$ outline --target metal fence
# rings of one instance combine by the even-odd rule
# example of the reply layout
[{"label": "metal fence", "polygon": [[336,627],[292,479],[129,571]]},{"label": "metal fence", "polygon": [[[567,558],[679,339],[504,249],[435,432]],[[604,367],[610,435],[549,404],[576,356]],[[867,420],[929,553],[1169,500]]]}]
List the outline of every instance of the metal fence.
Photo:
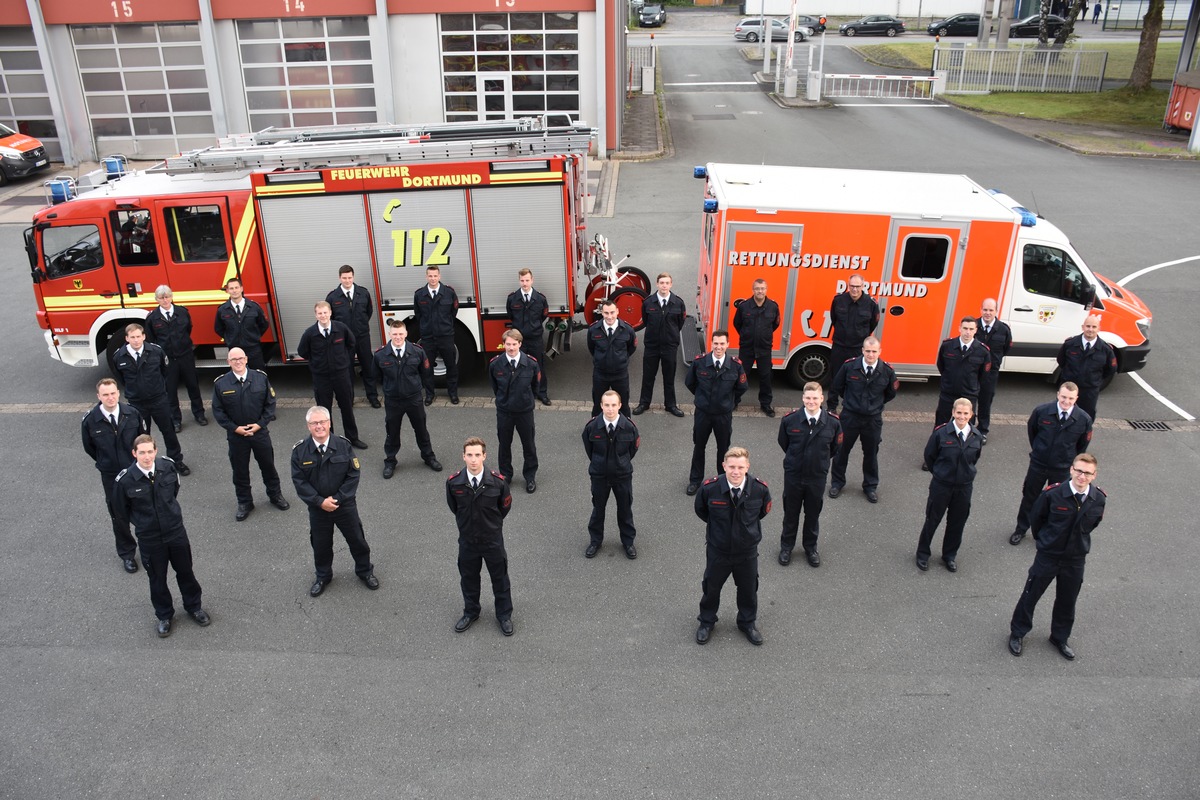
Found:
[{"label": "metal fence", "polygon": [[643,89],[642,80],[644,67],[654,68],[656,49],[652,46],[629,46],[627,50],[628,56],[627,92],[636,93],[641,93]]},{"label": "metal fence", "polygon": [[934,78],[929,76],[863,75],[855,74],[824,74],[822,84],[822,97],[828,98],[833,97],[884,98],[903,99],[932,99],[934,92]]},{"label": "metal fence", "polygon": [[939,45],[934,49],[934,72],[946,72],[946,93],[1033,92],[1096,92],[1101,91],[1108,54],[1102,50],[1070,50],[1052,47],[1025,47],[1006,49],[986,49]]}]

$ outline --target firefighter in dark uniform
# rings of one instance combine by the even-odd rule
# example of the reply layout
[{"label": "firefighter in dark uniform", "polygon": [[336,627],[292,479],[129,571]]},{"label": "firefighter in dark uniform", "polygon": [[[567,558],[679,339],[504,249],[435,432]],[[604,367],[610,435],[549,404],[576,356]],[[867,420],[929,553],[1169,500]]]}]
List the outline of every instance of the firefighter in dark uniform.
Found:
[{"label": "firefighter in dark uniform", "polygon": [[356,344],[355,352],[367,400],[373,408],[380,408],[381,404],[373,371],[373,352],[371,344],[371,329],[375,322],[372,298],[367,289],[354,283],[354,269],[349,265],[344,265],[338,269],[340,286],[330,291],[326,298],[331,308],[332,319],[346,325],[354,335]]},{"label": "firefighter in dark uniform", "polygon": [[957,398],[965,398],[971,401],[973,408],[978,404],[981,383],[992,368],[992,358],[987,346],[975,340],[976,322],[974,317],[963,317],[960,322],[960,335],[946,340],[939,346],[936,364],[940,374],[940,387],[939,400],[935,414],[935,427],[945,424],[951,419],[952,410]]},{"label": "firefighter in dark uniform", "polygon": [[353,361],[357,340],[347,326],[331,319],[331,308],[329,302],[321,301],[314,306],[317,322],[304,331],[297,346],[297,355],[308,361],[317,405],[331,409],[335,397],[339,407],[343,424],[343,433],[355,448],[367,449],[368,445],[360,439],[353,407]]},{"label": "firefighter in dark uniform", "polygon": [[232,348],[226,358],[232,370],[214,380],[212,406],[214,419],[227,433],[228,454],[237,501],[235,521],[244,521],[254,509],[250,470],[250,459],[252,454],[259,467],[270,503],[281,510],[286,510],[291,506],[282,495],[281,481],[275,465],[273,445],[267,426],[275,419],[276,403],[275,393],[265,373],[247,368],[247,356],[241,348]]},{"label": "firefighter in dark uniform", "polygon": [[239,278],[231,278],[224,287],[230,298],[218,308],[215,316],[214,329],[217,335],[222,338],[227,348],[239,347],[246,352],[249,369],[264,370],[266,365],[261,338],[270,329],[270,321],[266,312],[258,303],[245,297],[243,284]]},{"label": "firefighter in dark uniform", "polygon": [[817,549],[819,522],[831,460],[842,446],[843,436],[839,418],[821,410],[824,393],[819,383],[809,382],[804,387],[802,396],[803,408],[786,415],[781,421],[777,439],[780,447],[784,452],[784,513],[779,564],[789,565],[796,542],[800,513],[804,513],[802,545],[809,566],[820,567],[821,560]]},{"label": "firefighter in dark uniform", "polygon": [[151,600],[158,620],[156,633],[161,639],[170,636],[175,609],[167,581],[167,567],[173,567],[185,611],[201,626],[208,626],[212,620],[202,606],[202,589],[194,575],[191,548],[177,498],[180,486],[174,462],[169,458],[159,457],[154,439],[146,433],[135,438],[134,463],[118,475],[114,484],[112,505],[115,522],[125,528],[132,524],[135,530],[143,564],[149,580]]},{"label": "firefighter in dark uniform", "polygon": [[457,563],[464,603],[463,614],[454,626],[455,632],[464,633],[480,615],[481,568],[486,563],[491,580],[497,621],[504,636],[513,636],[511,585],[508,574],[508,561],[503,538],[503,521],[511,509],[511,494],[505,477],[500,473],[484,469],[486,445],[482,439],[473,436],[464,442],[463,457],[466,467],[452,475],[446,482],[446,499],[449,508],[454,515],[459,534]]},{"label": "firefighter in dark uniform", "polygon": [[99,473],[115,540],[117,553],[127,573],[137,573],[137,542],[130,532],[128,524],[119,524],[112,505],[113,488],[117,475],[133,461],[134,440],[149,431],[137,410],[131,406],[120,402],[120,394],[116,381],[111,378],[103,378],[96,384],[98,404],[83,416],[81,427],[83,448],[92,459]]},{"label": "firefighter in dark uniform", "polygon": [[169,285],[160,285],[154,293],[159,305],[148,314],[145,323],[146,341],[161,346],[168,357],[167,394],[176,433],[181,429],[182,416],[178,395],[179,383],[183,383],[188,393],[192,415],[199,425],[204,426],[208,424],[199,384],[192,338],[192,321],[187,308],[173,304],[173,293]]},{"label": "firefighter in dark uniform", "polygon": [[771,495],[765,483],[749,474],[749,453],[744,447],[731,447],[723,456],[723,474],[707,480],[695,497],[694,506],[697,516],[706,523],[706,562],[696,641],[702,645],[708,642],[716,622],[722,587],[731,574],[737,588],[737,626],[753,645],[761,645],[764,639],[757,627],[758,545],[762,538],[761,521],[771,510]]},{"label": "firefighter in dark uniform", "polygon": [[639,432],[632,420],[620,414],[620,397],[614,390],[608,390],[601,398],[602,414],[589,421],[582,432],[584,449],[589,461],[588,470],[591,484],[592,512],[588,526],[590,541],[585,551],[585,558],[594,558],[602,545],[607,502],[610,493],[615,495],[619,535],[627,558],[636,560],[637,552],[634,542],[636,536],[632,508],[633,490],[632,477],[633,471],[632,460],[636,455],[640,442]]},{"label": "firefighter in dark uniform", "polygon": [[[421,344],[432,365],[440,356],[445,364],[447,393],[452,404],[458,404],[458,370],[454,330],[459,303],[454,287],[440,283],[440,269],[436,266],[426,267],[427,285],[414,292],[414,311]],[[424,405],[432,404],[435,394],[432,389],[427,389]]]},{"label": "firefighter in dark uniform", "polygon": [[883,409],[897,394],[899,382],[894,369],[880,358],[881,344],[878,338],[869,335],[863,342],[862,357],[849,360],[842,365],[835,377],[831,394],[837,393],[843,400],[843,410],[839,417],[844,437],[842,446],[833,460],[829,493],[830,498],[838,497],[846,484],[846,471],[850,454],[861,437],[863,456],[863,491],[869,503],[877,503],[879,479],[878,451],[882,440]]},{"label": "firefighter in dark uniform", "polygon": [[292,450],[291,463],[292,480],[298,496],[308,507],[311,545],[313,550],[316,578],[309,591],[310,596],[318,597],[333,579],[333,536],[335,524],[342,534],[355,564],[355,573],[370,590],[377,590],[380,584],[373,571],[369,548],[357,508],[356,493],[360,478],[360,465],[350,442],[343,437],[331,435],[329,410],[315,405],[305,415],[310,436],[296,443]]},{"label": "firefighter in dark uniform", "polygon": [[695,495],[703,478],[703,463],[709,436],[715,436],[717,448],[717,473],[723,473],[723,457],[730,444],[732,435],[732,413],[747,389],[747,378],[739,362],[727,354],[728,332],[719,329],[712,334],[712,351],[696,357],[685,376],[685,386],[695,397],[693,436],[693,451],[686,494]]},{"label": "firefighter in dark uniform", "polygon": [[1003,360],[1010,350],[1013,342],[1010,326],[996,318],[997,300],[988,297],[981,306],[981,315],[977,320],[976,339],[988,347],[992,361],[991,369],[981,379],[976,423],[986,445],[989,432],[991,409]]},{"label": "firefighter in dark uniform", "polygon": [[407,326],[402,320],[391,318],[387,321],[390,341],[374,353],[372,365],[375,380],[382,386],[385,403],[385,433],[383,479],[390,479],[394,473],[401,444],[401,431],[404,417],[408,416],[423,462],[434,471],[441,471],[442,467],[433,450],[427,427],[423,394],[433,389],[433,371],[429,360],[421,346],[407,342]]},{"label": "firefighter in dark uniform", "polygon": [[738,358],[747,373],[757,365],[760,409],[769,417],[775,417],[771,379],[772,371],[772,356],[774,332],[780,327],[781,319],[778,303],[766,296],[767,284],[764,279],[756,279],[752,286],[752,297],[738,302],[732,325],[739,334]]},{"label": "firefighter in dark uniform", "polygon": [[1037,406],[1027,421],[1027,432],[1030,445],[1029,464],[1022,488],[1022,497],[1018,512],[1015,530],[1009,537],[1010,544],[1019,545],[1030,527],[1029,511],[1045,486],[1065,482],[1070,476],[1070,465],[1078,454],[1086,451],[1092,438],[1093,420],[1077,405],[1078,389],[1073,382],[1065,382],[1059,388],[1056,401]]},{"label": "firefighter in dark uniform", "polygon": [[612,389],[619,393],[622,405],[621,414],[631,416],[630,402],[629,362],[637,346],[636,334],[631,325],[618,318],[618,309],[614,302],[605,299],[601,307],[602,319],[589,326],[587,337],[588,348],[593,360],[592,389],[592,416],[600,415],[600,399],[604,391]]},{"label": "firefighter in dark uniform", "polygon": [[500,472],[509,483],[515,474],[512,453],[513,430],[519,435],[523,450],[523,474],[527,493],[535,493],[538,459],[535,438],[534,397],[540,382],[540,368],[536,361],[521,351],[522,334],[517,329],[506,329],[502,336],[505,352],[493,358],[488,367],[489,377],[495,400],[497,419],[497,432],[500,449]]},{"label": "firefighter in dark uniform", "polygon": [[966,398],[959,398],[952,406],[953,421],[935,429],[928,440],[924,453],[924,466],[932,473],[926,507],[925,520],[920,536],[915,560],[918,568],[923,571],[928,570],[932,539],[943,518],[947,519],[942,546],[942,559],[948,571],[957,572],[957,553],[961,545],[964,527],[970,512],[973,483],[976,473],[976,465],[982,450],[982,436],[969,422],[973,413],[973,402]]},{"label": "firefighter in dark uniform", "polygon": [[549,315],[549,304],[546,296],[533,287],[533,272],[527,268],[519,269],[520,288],[509,295],[506,302],[506,311],[512,327],[522,333],[521,350],[537,362],[542,372],[537,393],[538,400],[547,406],[551,405],[548,390],[546,371],[544,326]]},{"label": "firefighter in dark uniform", "polygon": [[1021,656],[1024,636],[1031,630],[1035,607],[1052,580],[1058,582],[1052,614],[1050,641],[1067,660],[1074,660],[1075,653],[1068,643],[1075,617],[1076,602],[1083,583],[1085,562],[1091,546],[1091,534],[1103,519],[1106,497],[1104,492],[1092,484],[1098,468],[1097,458],[1087,453],[1080,453],[1070,467],[1071,480],[1052,486],[1040,494],[1031,511],[1031,529],[1038,549],[1023,591],[1015,607],[1010,626],[1009,648],[1013,655]]},{"label": "firefighter in dark uniform", "polygon": [[1109,344],[1099,337],[1100,323],[1099,314],[1086,317],[1082,327],[1083,334],[1065,340],[1058,353],[1057,360],[1060,367],[1060,380],[1074,382],[1079,388],[1078,406],[1094,421],[1097,417],[1097,403],[1102,386],[1116,374],[1118,367],[1115,351]]},{"label": "firefighter in dark uniform", "polygon": [[686,307],[682,298],[671,292],[673,281],[669,273],[663,272],[657,278],[658,291],[645,299],[642,310],[644,324],[643,347],[643,368],[639,404],[631,411],[634,416],[647,411],[652,399],[654,384],[661,365],[665,409],[673,415],[681,418],[686,415],[677,405],[675,379],[682,330],[686,316]]},{"label": "firefighter in dark uniform", "polygon": [[[830,379],[834,377],[837,369],[847,360],[858,356],[865,338],[873,333],[878,325],[880,314],[877,302],[864,292],[865,283],[861,276],[855,275],[848,278],[846,291],[835,295],[831,303],[830,310],[832,346],[830,356]],[[838,392],[831,390],[828,396],[828,410],[836,412],[839,399]]]},{"label": "firefighter in dark uniform", "polygon": [[159,345],[146,343],[142,324],[132,323],[126,327],[126,345],[118,349],[114,356],[114,367],[124,383],[126,397],[130,405],[135,407],[149,429],[151,422],[159,428],[169,456],[174,461],[174,470],[187,477],[191,471],[184,462],[179,440],[175,432],[167,391],[168,357]]}]

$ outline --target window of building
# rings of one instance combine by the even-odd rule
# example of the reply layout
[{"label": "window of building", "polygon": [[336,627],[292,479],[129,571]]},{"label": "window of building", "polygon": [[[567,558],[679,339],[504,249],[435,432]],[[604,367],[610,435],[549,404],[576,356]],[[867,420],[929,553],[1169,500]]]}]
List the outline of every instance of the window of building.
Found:
[{"label": "window of building", "polygon": [[53,116],[40,58],[32,29],[27,27],[0,27],[0,122],[21,133],[41,140],[50,159],[62,160],[62,150]]},{"label": "window of building", "polygon": [[948,271],[951,242],[949,238],[938,236],[910,236],[905,239],[900,268],[900,278],[905,280],[934,281],[941,280]]},{"label": "window of building", "polygon": [[169,207],[165,210],[164,221],[172,261],[177,263],[227,261],[228,253],[220,209],[215,205]]}]

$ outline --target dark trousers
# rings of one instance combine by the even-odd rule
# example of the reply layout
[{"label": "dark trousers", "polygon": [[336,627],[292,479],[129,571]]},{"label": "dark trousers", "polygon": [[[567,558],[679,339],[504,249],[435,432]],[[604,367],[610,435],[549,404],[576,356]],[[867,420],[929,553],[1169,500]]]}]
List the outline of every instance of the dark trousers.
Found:
[{"label": "dark trousers", "polygon": [[632,545],[637,532],[633,522],[632,502],[633,496],[631,475],[613,477],[603,476],[590,476],[592,503],[592,512],[588,526],[590,541],[598,545],[603,541],[606,508],[610,492],[616,500],[618,529],[622,545]]},{"label": "dark trousers", "polygon": [[[352,441],[359,440],[359,433],[353,409],[353,381],[351,371],[345,370],[334,376],[312,374],[316,404],[324,407],[332,413],[333,403],[335,397],[340,411],[343,427],[342,435]],[[331,423],[331,433],[333,428]]]},{"label": "dark trousers", "polygon": [[630,396],[630,384],[628,371],[618,374],[610,374],[594,369],[592,380],[592,395],[593,403],[592,416],[598,416],[601,412],[600,403],[602,395],[609,389],[616,391],[620,397],[621,405],[620,412],[627,417],[631,417]]},{"label": "dark trousers", "polygon": [[879,482],[878,452],[882,439],[883,416],[867,416],[844,410],[840,417],[843,433],[843,442],[832,462],[831,479],[831,486],[840,489],[846,484],[846,472],[850,454],[857,442],[861,439],[863,456],[862,461],[863,482],[862,486],[864,491],[877,490]]},{"label": "dark trousers", "polygon": [[717,447],[716,462],[716,474],[724,474],[723,458],[730,445],[732,433],[732,412],[712,414],[697,408],[694,414],[693,441],[693,451],[688,483],[700,483],[704,477],[703,463],[708,439],[715,434]]},{"label": "dark trousers", "polygon": [[181,357],[170,357],[167,367],[167,389],[168,401],[171,408],[173,422],[177,424],[181,423],[182,417],[178,394],[178,388],[181,382],[186,388],[189,397],[192,416],[197,419],[204,418],[205,410],[199,386],[194,354],[190,353]]},{"label": "dark trousers", "polygon": [[537,396],[541,399],[548,399],[547,364],[545,356],[545,341],[539,328],[538,335],[524,338],[521,347],[522,351],[537,361],[540,369],[540,378],[537,390]]},{"label": "dark trousers", "polygon": [[425,409],[419,394],[415,398],[405,399],[393,398],[385,395],[385,442],[384,446],[385,464],[396,465],[397,455],[401,447],[401,434],[403,419],[408,416],[422,460],[428,462],[434,455],[427,426]]},{"label": "dark trousers", "polygon": [[745,629],[755,625],[757,617],[757,593],[759,580],[757,548],[745,552],[731,553],[720,551],[708,545],[706,549],[706,564],[702,587],[702,596],[698,619],[702,624],[713,625],[717,622],[721,591],[727,579],[732,575],[737,589],[738,628]]},{"label": "dark trousers", "polygon": [[759,402],[762,407],[771,406],[773,399],[772,385],[771,380],[772,374],[771,351],[768,349],[764,351],[744,347],[739,350],[738,357],[747,375],[751,374],[751,369],[756,367],[759,381]]},{"label": "dark trousers", "polygon": [[491,579],[497,620],[503,620],[511,617],[513,608],[506,550],[502,542],[490,547],[480,547],[467,542],[460,537],[457,565],[460,573],[460,583],[464,601],[464,614],[476,618],[481,612],[480,598],[482,566],[485,562]]},{"label": "dark trousers", "polygon": [[452,335],[438,337],[422,336],[420,343],[424,349],[429,360],[432,365],[438,357],[442,358],[446,371],[446,386],[448,394],[452,396],[457,396],[458,388],[458,374],[457,353],[454,337]]},{"label": "dark trousers", "polygon": [[819,532],[819,516],[823,507],[825,481],[801,480],[797,474],[785,471],[783,503],[784,514],[780,549],[791,550],[795,547],[799,525],[799,516],[803,510],[804,516],[802,539],[802,547],[806,552],[816,548]]},{"label": "dark trousers", "polygon": [[931,543],[935,532],[944,517],[946,518],[946,527],[942,545],[942,559],[955,558],[962,541],[964,527],[970,512],[973,484],[960,485],[944,483],[936,479],[931,479],[926,508],[925,520],[920,536],[917,554],[928,558],[931,553]]},{"label": "dark trousers", "polygon": [[247,365],[249,369],[265,370],[266,366],[266,362],[263,349],[261,343],[255,343],[249,344],[234,345],[242,348],[246,354],[247,358]]},{"label": "dark trousers", "polygon": [[168,456],[177,463],[182,463],[183,459],[180,442],[174,430],[174,424],[171,414],[171,410],[166,396],[162,396],[151,403],[130,400],[131,404],[138,410],[142,417],[148,424],[152,421],[154,425],[158,426],[162,441]]},{"label": "dark trousers", "polygon": [[1030,569],[1023,592],[1014,609],[1011,624],[1011,634],[1023,638],[1031,629],[1036,605],[1052,581],[1057,581],[1055,602],[1052,610],[1051,637],[1056,642],[1067,642],[1071,634],[1075,617],[1076,602],[1083,583],[1085,556],[1067,557],[1054,557],[1038,552]]},{"label": "dark trousers", "polygon": [[131,533],[128,524],[121,526],[113,516],[112,507],[112,492],[117,473],[100,472],[101,480],[106,504],[109,514],[118,555],[122,559],[134,559],[137,552],[137,541]]},{"label": "dark trousers", "polygon": [[260,469],[268,497],[273,498],[281,496],[281,483],[274,461],[273,445],[269,433],[266,429],[261,429],[252,436],[248,437],[228,432],[228,455],[232,470],[232,477],[238,504],[250,504],[254,501],[251,487],[250,460],[252,454]]},{"label": "dark trousers", "polygon": [[1069,467],[1059,468],[1051,468],[1040,465],[1031,460],[1022,487],[1022,497],[1017,516],[1016,530],[1023,533],[1029,530],[1030,525],[1029,514],[1034,502],[1046,486],[1066,481],[1069,477]]},{"label": "dark trousers", "polygon": [[142,562],[149,580],[151,600],[158,620],[171,619],[175,613],[172,596],[167,583],[168,565],[174,569],[177,583],[185,610],[192,613],[202,608],[202,589],[194,575],[190,543],[185,530],[181,529],[165,538],[151,538],[143,536],[139,539]]},{"label": "dark trousers", "polygon": [[313,551],[316,576],[319,580],[327,581],[333,578],[333,535],[335,525],[341,532],[354,559],[356,576],[364,576],[374,571],[370,558],[370,550],[355,503],[350,502],[331,512],[309,506],[310,540]]},{"label": "dark trousers", "polygon": [[993,368],[980,379],[980,392],[976,408],[976,423],[982,435],[987,436],[990,428],[990,416],[993,401],[997,387],[999,375],[999,368]]},{"label": "dark trousers", "polygon": [[1100,393],[1100,389],[1084,389],[1080,388],[1076,405],[1090,416],[1094,422],[1097,418],[1097,406]]},{"label": "dark trousers", "polygon": [[366,396],[369,401],[379,399],[377,385],[373,373],[373,350],[369,330],[362,333],[354,332],[356,344],[355,353]]},{"label": "dark trousers", "polygon": [[514,430],[520,436],[523,452],[523,477],[527,482],[535,479],[538,467],[538,459],[535,440],[535,427],[534,412],[510,413],[497,410],[497,436],[499,443],[499,465],[501,474],[511,481],[515,473],[513,464],[512,445]]},{"label": "dark trousers", "polygon": [[862,350],[861,345],[854,347],[849,347],[835,344],[831,346],[830,359],[830,366],[827,376],[828,391],[827,396],[827,406],[828,410],[835,410],[838,404],[839,397],[833,386],[833,379],[837,372],[847,360],[861,355]]},{"label": "dark trousers", "polygon": [[639,405],[648,406],[652,399],[654,386],[660,366],[663,378],[664,406],[669,409],[677,406],[675,379],[677,364],[677,347],[672,349],[647,347],[644,353],[642,378],[639,401]]},{"label": "dark trousers", "polygon": [[[939,399],[935,414],[934,427],[950,422],[952,418],[953,404],[960,397],[953,397],[943,393],[939,395]],[[972,421],[976,420],[975,412],[977,411],[979,403],[978,398],[968,395],[961,395],[966,399],[970,400],[972,404],[973,415],[971,419]]]}]

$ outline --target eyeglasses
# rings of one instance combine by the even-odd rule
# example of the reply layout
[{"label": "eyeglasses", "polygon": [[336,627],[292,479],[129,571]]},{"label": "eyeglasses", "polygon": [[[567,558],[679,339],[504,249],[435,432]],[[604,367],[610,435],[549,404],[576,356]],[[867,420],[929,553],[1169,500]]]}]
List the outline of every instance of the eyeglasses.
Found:
[{"label": "eyeglasses", "polygon": [[231,361],[246,361],[247,357],[242,356],[244,357],[229,357],[230,362]]},{"label": "eyeglasses", "polygon": [[325,419],[323,420],[314,420],[307,423],[310,427],[328,426],[331,420]]},{"label": "eyeglasses", "polygon": [[1080,476],[1085,477],[1094,477],[1097,473],[1094,471],[1084,471],[1074,467],[1071,467],[1071,471]]}]

